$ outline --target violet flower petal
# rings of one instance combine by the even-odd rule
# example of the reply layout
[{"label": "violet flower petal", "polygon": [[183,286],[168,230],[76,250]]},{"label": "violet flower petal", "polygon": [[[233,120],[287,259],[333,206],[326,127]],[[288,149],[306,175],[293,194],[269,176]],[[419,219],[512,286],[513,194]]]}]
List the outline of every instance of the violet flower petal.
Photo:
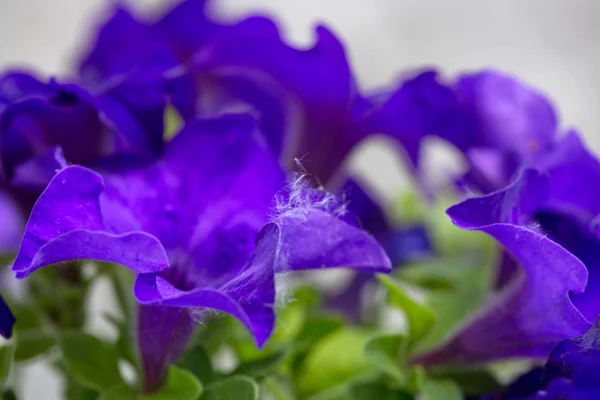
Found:
[{"label": "violet flower petal", "polygon": [[456,84],[456,92],[476,127],[476,142],[483,146],[504,150],[514,151],[522,156],[527,156],[546,149],[551,146],[557,130],[557,118],[552,106],[545,96],[512,77],[494,70],[486,70],[473,74],[466,74],[461,76]]},{"label": "violet flower petal", "polygon": [[350,223],[351,215],[346,214],[345,205],[322,190],[309,188],[302,179],[297,179],[291,187],[286,200],[281,202],[272,223],[278,226],[280,236],[271,235],[268,240],[278,243],[279,253],[274,271],[279,272],[338,267],[344,267],[366,272],[379,272],[386,273],[391,270],[391,262],[383,249],[372,236]]},{"label": "violet flower petal", "polygon": [[35,205],[31,213],[13,269],[19,278],[24,278],[41,267],[59,262],[83,259],[91,259],[122,264],[138,272],[151,272],[161,270],[168,266],[168,260],[163,247],[156,238],[144,232],[117,233],[108,229],[104,226],[100,205],[99,196],[103,189],[103,179],[94,172],[79,166],[72,166],[64,169],[54,177]]},{"label": "violet flower petal", "polygon": [[[600,320],[596,320],[594,324],[586,333],[579,337],[563,340],[552,349],[544,370],[544,381],[549,384],[548,394],[542,399],[553,399],[566,398],[579,400],[599,398],[600,392]],[[567,395],[559,398],[558,394]]]},{"label": "violet flower petal", "polygon": [[157,275],[151,274],[143,274],[138,276],[134,289],[137,300],[143,304],[198,309],[201,317],[205,308],[210,308],[225,312],[239,319],[248,329],[256,340],[257,345],[261,347],[271,334],[274,327],[275,316],[274,312],[275,292],[273,266],[277,255],[277,248],[272,246],[272,241],[262,239],[278,234],[276,226],[267,226],[257,237],[257,245],[251,258],[238,275],[218,288],[199,287],[193,290],[185,291],[178,289],[165,279]]},{"label": "violet flower petal", "polygon": [[0,295],[0,335],[6,339],[9,339],[12,335],[13,327],[16,321],[14,316],[6,303]]},{"label": "violet flower petal", "polygon": [[483,197],[469,199],[449,209],[448,214],[455,224],[463,229],[483,231],[497,240],[521,263],[522,272],[493,299],[489,304],[442,346],[418,358],[425,363],[481,362],[508,357],[543,357],[560,340],[581,334],[589,327],[589,323],[575,307],[569,297],[569,293],[583,293],[587,280],[587,272],[583,263],[562,247],[550,239],[533,224],[529,217],[536,206],[547,194],[544,189],[547,185],[545,177],[533,170],[524,170],[518,179],[505,189]]},{"label": "violet flower petal", "polygon": [[[283,140],[286,166],[292,168],[294,156],[303,158],[304,166],[316,179],[326,183],[332,176],[353,145],[362,137],[362,133],[352,127],[354,116],[354,104],[357,94],[343,46],[333,33],[321,26],[316,28],[316,43],[309,49],[299,50],[289,46],[282,39],[277,26],[269,18],[254,16],[217,31],[195,57],[194,62],[200,74],[212,75],[224,87],[239,87],[241,81],[248,80],[243,91],[244,101],[256,106],[260,114],[276,121],[284,114],[287,122]],[[288,102],[278,100],[278,107],[273,110],[266,108],[273,104],[272,98],[281,99],[282,88],[287,94]]]},{"label": "violet flower petal", "polygon": [[96,95],[107,95],[116,100],[125,107],[147,134],[150,144],[148,151],[155,153],[162,149],[165,105],[170,101],[185,119],[192,117],[196,109],[196,100],[195,85],[190,75],[180,68],[180,62],[165,41],[151,26],[136,20],[134,16],[121,6],[116,6],[107,21],[102,25],[92,46],[80,63],[79,67],[84,85]]}]

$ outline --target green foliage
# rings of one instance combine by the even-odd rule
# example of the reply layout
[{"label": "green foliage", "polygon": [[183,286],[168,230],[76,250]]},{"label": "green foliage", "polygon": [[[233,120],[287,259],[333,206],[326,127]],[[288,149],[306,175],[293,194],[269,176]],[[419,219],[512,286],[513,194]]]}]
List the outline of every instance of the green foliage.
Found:
[{"label": "green foliage", "polygon": [[258,400],[259,396],[259,387],[257,383],[249,377],[239,375],[230,377],[207,386],[205,391],[199,400]]},{"label": "green foliage", "polygon": [[389,277],[384,275],[379,275],[378,278],[383,285],[388,289],[388,300],[391,305],[403,311],[407,318],[409,327],[408,337],[409,343],[414,343],[422,339],[429,332],[433,325],[435,320],[435,315],[431,310],[415,301],[407,294],[405,289],[401,286],[400,282],[396,281]]},{"label": "green foliage", "polygon": [[214,378],[215,374],[212,365],[211,357],[204,348],[202,345],[196,345],[186,352],[179,365],[193,374],[204,384],[210,383]]},{"label": "green foliage", "polygon": [[0,389],[8,377],[10,370],[13,358],[14,350],[14,344],[6,344],[0,347]]},{"label": "green foliage", "polygon": [[369,332],[353,328],[342,328],[331,333],[315,343],[304,361],[297,377],[297,387],[300,392],[306,394],[315,393],[347,382],[371,369],[371,365],[364,356],[363,349],[369,337]]},{"label": "green foliage", "polygon": [[101,391],[122,383],[122,379],[119,372],[118,363],[118,355],[116,349],[111,345],[91,335],[78,332],[70,332],[62,335],[59,342],[60,347],[64,360],[67,369],[72,378],[85,387]]},{"label": "green foliage", "polygon": [[169,370],[165,384],[160,390],[150,395],[144,395],[140,396],[140,400],[196,400],[202,392],[202,385],[195,375],[189,371],[173,366]]},{"label": "green foliage", "polygon": [[406,364],[408,360],[408,342],[405,336],[400,334],[384,334],[380,333],[369,338],[364,347],[365,354],[365,358],[372,363],[373,367],[379,369],[381,372],[390,376],[398,382],[403,382],[406,377]]}]

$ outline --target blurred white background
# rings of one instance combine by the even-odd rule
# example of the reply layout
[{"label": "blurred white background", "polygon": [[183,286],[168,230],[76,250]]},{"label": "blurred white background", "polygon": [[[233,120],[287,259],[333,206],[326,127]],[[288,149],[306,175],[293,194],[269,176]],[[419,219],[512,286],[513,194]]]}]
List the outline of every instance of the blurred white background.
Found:
[{"label": "blurred white background", "polygon": [[[266,11],[285,24],[286,34],[291,41],[306,46],[312,41],[312,28],[315,22],[323,22],[333,28],[346,43],[351,62],[363,88],[377,87],[393,81],[402,70],[428,65],[438,66],[448,77],[458,72],[492,66],[517,75],[550,96],[560,113],[562,126],[577,126],[595,151],[600,149],[600,2],[595,0],[279,0],[214,0],[215,5],[225,18],[233,18],[255,11]],[[0,67],[29,66],[47,74],[61,74],[69,70],[69,61],[102,9],[111,2],[104,0],[0,0]],[[377,140],[362,147],[353,160],[352,168],[371,179],[380,193],[389,198],[405,181],[400,163],[383,142]],[[35,366],[19,378],[26,382],[23,400],[60,399],[58,384],[48,370]],[[169,1],[130,0],[131,4],[142,13]],[[99,287],[92,305],[95,309],[110,308],[102,295],[105,288]],[[94,329],[106,329],[99,318],[92,323]],[[435,152],[433,158],[439,158],[441,153]]]}]

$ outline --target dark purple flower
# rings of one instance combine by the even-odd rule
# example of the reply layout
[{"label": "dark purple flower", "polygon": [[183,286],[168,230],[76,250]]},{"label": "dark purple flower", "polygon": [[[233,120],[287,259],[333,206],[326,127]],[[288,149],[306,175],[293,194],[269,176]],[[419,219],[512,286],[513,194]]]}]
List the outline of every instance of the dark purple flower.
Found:
[{"label": "dark purple flower", "polygon": [[560,340],[581,334],[591,325],[572,302],[570,295],[584,292],[589,275],[584,264],[566,249],[552,239],[536,219],[536,213],[544,209],[551,195],[551,178],[531,169],[524,169],[516,180],[504,189],[482,197],[472,198],[450,208],[447,213],[459,228],[484,232],[496,239],[518,262],[520,267],[504,285],[495,293],[484,307],[445,344],[418,359],[425,363],[467,363],[514,357],[544,357]]},{"label": "dark purple flower", "polygon": [[453,145],[464,154],[469,166],[468,172],[460,180],[460,184],[474,190],[488,193],[506,186],[520,165],[536,155],[552,148],[557,132],[557,119],[551,104],[543,95],[512,77],[493,70],[485,70],[477,73],[460,75],[455,83],[444,83],[435,71],[426,70],[413,77],[404,80],[397,89],[386,96],[378,95],[376,100],[380,107],[369,117],[379,126],[377,130],[397,138],[404,146],[414,167],[418,171],[422,141],[429,136],[438,137]]},{"label": "dark purple flower", "polygon": [[206,0],[187,0],[177,5],[152,26],[193,74],[198,83],[199,111],[202,116],[244,108],[253,110],[259,117],[261,127],[271,148],[280,158],[287,169],[296,168],[295,158],[302,159],[303,168],[311,174],[314,180],[329,186],[338,173],[345,158],[355,145],[370,134],[377,133],[364,119],[373,105],[358,92],[342,43],[330,30],[322,26],[316,27],[316,43],[308,49],[297,49],[285,43],[276,24],[268,17],[252,16],[232,24],[219,23],[206,11]]},{"label": "dark purple flower", "polygon": [[180,356],[194,327],[194,321],[203,318],[210,308],[229,313],[244,323],[261,347],[273,330],[275,293],[274,274],[288,271],[342,266],[370,272],[386,272],[390,270],[390,261],[375,239],[351,224],[344,214],[344,206],[323,191],[311,189],[298,180],[280,197],[274,212],[271,207],[273,196],[282,188],[283,174],[261,136],[253,119],[244,115],[228,115],[218,119],[189,121],[167,146],[163,156],[150,165],[102,172],[102,176],[86,168],[75,166],[65,168],[55,176],[34,207],[13,270],[21,278],[44,266],[59,262],[82,259],[92,259],[121,264],[138,273],[134,289],[135,296],[140,304],[139,321],[139,344],[144,366],[146,391],[155,390],[162,382],[167,366]]},{"label": "dark purple flower", "polygon": [[135,19],[133,15],[121,6],[116,6],[111,10],[109,19],[102,25],[88,52],[83,56],[79,65],[80,83],[97,96],[107,97],[119,103],[135,120],[147,135],[148,152],[155,155],[162,149],[163,137],[164,116],[167,105],[172,104],[185,119],[195,116],[197,95],[195,83],[161,35],[149,26]]},{"label": "dark purple flower", "polygon": [[600,318],[586,333],[579,337],[564,340],[553,348],[544,369],[544,380],[548,385],[547,393],[542,393],[539,399],[550,400],[568,399],[573,400],[592,400],[600,397]]},{"label": "dark purple flower", "polygon": [[12,333],[13,327],[16,321],[12,313],[2,297],[0,295],[0,335],[7,339],[11,337]]}]

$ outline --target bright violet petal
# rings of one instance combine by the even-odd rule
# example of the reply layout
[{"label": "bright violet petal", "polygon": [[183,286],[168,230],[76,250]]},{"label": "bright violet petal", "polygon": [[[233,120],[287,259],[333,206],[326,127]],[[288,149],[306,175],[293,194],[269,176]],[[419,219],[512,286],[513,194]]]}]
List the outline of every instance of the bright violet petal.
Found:
[{"label": "bright violet petal", "polygon": [[392,269],[390,260],[374,237],[350,223],[350,215],[346,214],[344,206],[337,199],[321,190],[309,188],[300,178],[291,189],[286,203],[279,205],[278,214],[271,223],[278,225],[280,236],[273,235],[267,239],[279,244],[279,256],[275,268],[276,272],[337,267],[344,267],[367,272],[388,272]]},{"label": "bright violet petal", "polygon": [[509,357],[544,357],[559,340],[581,334],[589,327],[589,323],[574,306],[569,297],[569,293],[583,293],[587,280],[587,272],[583,263],[565,249],[547,237],[528,218],[539,199],[535,199],[535,194],[546,185],[544,177],[534,170],[525,170],[513,184],[503,190],[483,197],[469,199],[449,209],[448,214],[455,224],[464,229],[482,231],[496,239],[521,263],[522,271],[508,284],[470,321],[442,346],[419,358],[423,363],[458,363],[481,362]]},{"label": "bright violet petal", "polygon": [[272,248],[269,241],[264,242],[260,237],[277,233],[275,227],[268,227],[259,236],[254,254],[248,263],[236,277],[219,288],[199,288],[188,291],[183,291],[175,287],[169,282],[158,275],[150,274],[139,275],[134,288],[135,295],[139,302],[143,304],[196,309],[202,316],[202,309],[209,308],[225,312],[237,318],[245,325],[255,338],[258,346],[262,346],[273,330],[275,317],[274,312],[275,292],[273,268],[276,255],[276,248]]},{"label": "bright violet petal", "polygon": [[[102,197],[106,224],[119,233],[139,228],[157,237],[167,249],[178,249],[185,252],[184,258],[196,249],[202,249],[205,240],[210,240],[215,230],[240,225],[254,227],[256,233],[265,222],[272,199],[283,183],[283,173],[258,132],[256,121],[248,115],[226,115],[217,119],[195,120],[188,122],[169,144],[162,159],[150,167],[115,174],[105,173],[106,188]],[[206,267],[199,255],[198,269]]]},{"label": "bright violet petal", "polygon": [[0,295],[0,335],[8,340],[12,335],[13,327],[16,321],[15,318],[4,300]]},{"label": "bright violet petal", "polygon": [[94,172],[79,166],[72,166],[64,169],[54,177],[33,208],[13,269],[19,277],[24,277],[44,266],[58,262],[82,259],[93,259],[122,264],[138,272],[149,272],[158,271],[169,265],[164,249],[157,239],[143,232],[132,232],[121,234],[108,230],[104,225],[99,199],[103,186],[102,178]]},{"label": "bright violet petal", "polygon": [[571,294],[571,299],[579,311],[590,321],[594,321],[600,314],[600,240],[595,234],[586,229],[584,229],[575,221],[562,215],[546,212],[537,212],[536,219],[547,233],[549,238],[562,246],[585,264],[588,272],[588,281],[585,292],[577,294]]}]

